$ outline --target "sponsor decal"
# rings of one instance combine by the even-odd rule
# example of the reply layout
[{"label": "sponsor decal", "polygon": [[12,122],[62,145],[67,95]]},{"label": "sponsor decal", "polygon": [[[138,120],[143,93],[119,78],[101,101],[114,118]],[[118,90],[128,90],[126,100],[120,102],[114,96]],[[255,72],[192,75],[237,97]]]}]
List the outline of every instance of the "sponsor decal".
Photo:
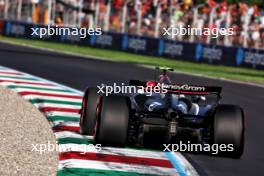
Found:
[{"label": "sponsor decal", "polygon": [[11,22],[7,22],[6,27],[6,35],[14,35],[19,36],[17,35],[23,36],[25,33],[25,25],[21,24],[12,24]]},{"label": "sponsor decal", "polygon": [[203,58],[209,61],[209,63],[212,63],[214,59],[215,60],[221,60],[222,54],[222,50],[220,49],[212,48],[208,48],[204,47],[202,53],[203,51],[202,56]]},{"label": "sponsor decal", "polygon": [[[206,88],[205,87],[197,86],[191,86],[186,84],[184,85],[172,85],[162,84],[164,89],[169,89],[183,91],[195,91],[200,92],[205,91]],[[160,82],[159,84],[158,82],[158,86],[161,86]]]},{"label": "sponsor decal", "polygon": [[24,35],[25,33],[25,26],[24,25],[14,24],[11,29],[11,33],[17,35]]},{"label": "sponsor decal", "polygon": [[200,61],[201,59],[208,60],[209,63],[211,63],[215,60],[216,60],[220,61],[222,57],[223,54],[222,49],[212,48],[204,47],[200,44],[197,44],[196,47],[195,55],[195,59],[196,61]]},{"label": "sponsor decal", "polygon": [[146,40],[144,39],[140,39],[130,38],[128,41],[128,48],[130,48],[136,50],[136,51],[141,50],[146,50]]},{"label": "sponsor decal", "polygon": [[111,35],[103,34],[105,35],[101,35],[97,36],[96,43],[97,44],[103,45],[106,46],[112,46],[113,41],[113,37]]},{"label": "sponsor decal", "polygon": [[181,56],[183,53],[183,45],[181,44],[173,43],[169,43],[162,41],[160,41],[159,46],[159,55],[164,54],[162,53],[167,54],[173,56]]},{"label": "sponsor decal", "polygon": [[246,51],[244,57],[244,63],[251,64],[252,64],[253,67],[256,67],[256,65],[260,65],[264,66],[264,53],[254,53]]},{"label": "sponsor decal", "polygon": [[175,44],[165,43],[165,48],[164,53],[174,55],[172,56],[178,55],[178,56],[182,55],[183,49],[183,45],[179,44]]}]

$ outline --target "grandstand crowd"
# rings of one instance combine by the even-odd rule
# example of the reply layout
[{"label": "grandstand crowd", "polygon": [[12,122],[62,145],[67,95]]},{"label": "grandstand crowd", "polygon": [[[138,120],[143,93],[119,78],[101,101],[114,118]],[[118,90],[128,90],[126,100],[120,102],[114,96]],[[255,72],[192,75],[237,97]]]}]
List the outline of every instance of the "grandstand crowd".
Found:
[{"label": "grandstand crowd", "polygon": [[[221,36],[216,39],[210,40],[210,43],[214,43],[222,45],[251,47],[264,49],[264,11],[256,5],[252,5],[242,2],[231,4],[228,3],[224,0],[220,2],[216,2],[215,0],[208,0],[203,4],[198,6],[193,3],[193,1],[165,0],[133,0],[127,2],[128,9],[126,23],[126,32],[133,34],[137,34],[137,12],[141,7],[142,22],[140,30],[140,35],[154,36],[155,30],[157,8],[159,4],[161,8],[159,34],[162,38],[162,29],[174,25],[187,28],[188,26],[202,28],[208,27],[213,28],[223,28],[230,27],[234,29],[234,34],[226,38],[227,42],[225,40],[225,36]],[[110,22],[110,26],[109,30],[117,32],[121,31],[122,8],[125,4],[125,0],[114,0],[112,3]],[[179,36],[175,38],[175,40],[186,41],[197,41],[205,43],[207,42],[207,36],[202,35],[193,37],[191,36]],[[100,20],[103,20],[107,4],[102,1],[100,3]],[[210,25],[210,15],[215,7],[215,14]],[[198,14],[195,18],[195,8],[197,8]]]},{"label": "grandstand crowd", "polygon": [[[83,0],[82,8],[92,9],[95,13],[82,13],[81,20],[81,26],[86,27],[91,26],[91,24],[109,31],[118,32],[127,32],[125,33],[154,37],[169,37],[163,35],[163,29],[171,26],[178,27],[182,27],[209,28],[213,29],[218,28],[232,28],[234,32],[232,36],[220,36],[216,39],[206,35],[192,36],[176,36],[170,39],[177,41],[211,43],[221,45],[250,47],[255,48],[264,49],[264,9],[254,4],[250,4],[244,1],[239,1],[236,3],[231,3],[224,0],[205,0],[203,4],[190,0]],[[74,25],[80,12],[64,6],[60,3],[56,3],[53,7],[52,11],[54,11],[53,24],[62,25]],[[78,7],[80,0],[59,0]],[[34,19],[29,18],[23,19],[30,22],[45,23],[41,20],[37,21],[35,16]],[[5,0],[0,0],[0,10],[3,11]],[[35,10],[45,7],[41,5],[35,5]],[[21,12],[28,14],[27,9]],[[39,10],[40,15],[44,10]],[[11,1],[16,3],[17,0]],[[43,0],[43,2],[49,0]]]}]

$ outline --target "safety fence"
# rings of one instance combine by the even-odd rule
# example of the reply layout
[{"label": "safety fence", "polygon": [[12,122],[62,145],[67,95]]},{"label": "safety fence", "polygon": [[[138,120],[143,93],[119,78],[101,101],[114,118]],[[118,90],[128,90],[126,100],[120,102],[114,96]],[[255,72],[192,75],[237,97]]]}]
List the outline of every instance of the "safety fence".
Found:
[{"label": "safety fence", "polygon": [[[257,69],[264,69],[264,50],[252,49],[237,47],[230,47],[197,43],[178,42],[159,38],[146,37],[126,34],[107,32],[103,32],[102,35],[88,35],[84,39],[77,35],[46,35],[40,40],[45,40],[54,42],[69,43],[99,48],[122,51],[146,55],[165,57],[173,59],[201,63],[207,63],[215,65],[222,65],[238,67],[245,67]],[[32,34],[32,29],[43,27],[45,28],[46,26],[13,21],[0,21],[0,33],[3,32],[3,35],[8,36],[30,39],[41,39],[37,36]]]}]

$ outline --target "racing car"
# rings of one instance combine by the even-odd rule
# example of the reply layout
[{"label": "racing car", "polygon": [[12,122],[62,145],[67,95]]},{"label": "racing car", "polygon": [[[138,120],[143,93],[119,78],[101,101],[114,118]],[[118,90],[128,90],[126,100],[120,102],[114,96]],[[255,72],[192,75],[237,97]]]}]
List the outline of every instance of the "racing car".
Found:
[{"label": "racing car", "polygon": [[[80,123],[80,133],[86,135],[93,135],[96,143],[114,146],[123,146],[127,145],[142,146],[160,146],[163,144],[176,142],[180,140],[189,140],[196,143],[207,144],[233,144],[233,150],[228,152],[218,153],[233,158],[240,158],[243,153],[245,128],[244,111],[239,105],[220,104],[221,94],[222,87],[202,86],[172,84],[167,72],[174,69],[158,67],[156,69],[164,72],[153,81],[130,80],[130,86],[141,87],[141,91],[129,94],[115,94],[108,96],[98,94],[98,90],[92,87],[88,88],[85,92],[82,103]],[[142,91],[142,86],[144,91],[152,86],[162,86],[167,92],[154,93],[150,96]]]}]

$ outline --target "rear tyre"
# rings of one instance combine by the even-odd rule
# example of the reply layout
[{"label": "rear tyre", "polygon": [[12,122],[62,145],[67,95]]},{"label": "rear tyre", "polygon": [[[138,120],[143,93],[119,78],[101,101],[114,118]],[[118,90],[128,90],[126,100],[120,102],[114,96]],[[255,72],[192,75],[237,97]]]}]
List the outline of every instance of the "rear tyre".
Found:
[{"label": "rear tyre", "polygon": [[117,95],[112,95],[110,96],[106,96],[102,97],[100,106],[100,110],[97,123],[97,126],[95,139],[97,143],[99,143],[109,145],[114,145],[123,146],[126,144],[129,119],[130,101],[128,97]]},{"label": "rear tyre", "polygon": [[[219,145],[224,144],[227,146],[233,145],[233,151],[221,151],[219,154],[223,156],[234,158],[240,158],[243,153],[244,145],[244,130],[245,132],[244,123],[244,115],[243,110],[239,106],[231,105],[219,105],[215,110],[213,126],[213,143]],[[231,150],[232,146],[228,149]]]},{"label": "rear tyre", "polygon": [[80,120],[80,133],[86,135],[93,135],[94,133],[95,126],[96,122],[96,113],[97,103],[99,99],[100,95],[97,92],[96,88],[88,88],[85,92],[82,103],[81,115]]}]

